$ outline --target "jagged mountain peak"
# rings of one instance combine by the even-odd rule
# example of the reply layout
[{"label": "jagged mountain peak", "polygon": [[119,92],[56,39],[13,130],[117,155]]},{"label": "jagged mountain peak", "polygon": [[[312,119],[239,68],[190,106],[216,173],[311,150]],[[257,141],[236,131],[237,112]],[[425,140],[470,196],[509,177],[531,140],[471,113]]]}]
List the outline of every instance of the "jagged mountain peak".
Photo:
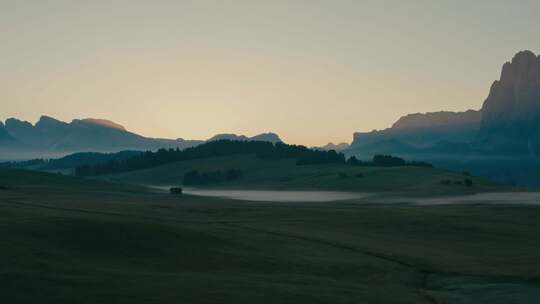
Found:
[{"label": "jagged mountain peak", "polygon": [[514,56],[510,62],[506,62],[503,66],[501,73],[500,82],[504,84],[518,84],[527,83],[525,84],[534,83],[540,83],[540,56],[537,57],[532,51],[527,50],[519,52]]},{"label": "jagged mountain peak", "polygon": [[483,105],[482,110],[483,114],[482,121],[482,125],[483,129],[496,127],[501,127],[516,122],[540,118],[540,58],[530,51],[521,51],[514,56],[511,62],[506,62],[503,66],[500,79],[494,82],[490,89],[489,94]]},{"label": "jagged mountain peak", "polygon": [[8,118],[5,122],[6,127],[11,126],[20,126],[33,127],[33,126],[30,122],[17,119],[18,118]]},{"label": "jagged mountain peak", "polygon": [[521,51],[516,54],[510,62],[506,62],[502,68],[500,79],[494,82],[490,89],[489,94],[483,105],[481,127],[475,142],[476,146],[486,150],[510,153],[522,153],[537,154],[540,149],[540,139],[537,134],[540,129],[540,57],[529,51]]},{"label": "jagged mountain peak", "polygon": [[328,151],[329,150],[341,151],[346,149],[349,148],[350,145],[349,144],[344,142],[335,144],[332,142],[329,143],[321,147],[316,147],[316,149],[324,150]]},{"label": "jagged mountain peak", "polygon": [[48,127],[59,126],[63,126],[67,125],[67,123],[46,115],[41,115],[37,123],[36,122],[35,127]]},{"label": "jagged mountain peak", "polygon": [[[92,118],[80,119],[74,119],[69,123],[54,118],[44,115],[34,124],[14,118],[6,119],[6,125],[0,122],[0,139],[12,139],[18,143],[17,151],[23,151],[30,154],[34,153],[42,156],[52,153],[95,152],[115,152],[123,150],[153,150],[161,148],[185,148],[194,146],[206,142],[202,140],[194,140],[151,138],[142,136],[128,131],[121,125],[109,120]],[[233,134],[218,134],[209,140],[229,139],[234,140],[250,140],[266,141],[274,143],[282,141],[276,133],[268,132],[251,137]]]},{"label": "jagged mountain peak", "polygon": [[63,153],[84,152],[115,152],[123,150],[153,150],[161,148],[185,148],[199,144],[199,141],[182,141],[144,137],[128,131],[122,126],[109,120],[92,118],[82,119],[74,119],[69,123],[44,115],[34,124],[14,118],[6,119],[6,131],[16,139],[19,144],[16,150],[31,154],[44,155]]}]

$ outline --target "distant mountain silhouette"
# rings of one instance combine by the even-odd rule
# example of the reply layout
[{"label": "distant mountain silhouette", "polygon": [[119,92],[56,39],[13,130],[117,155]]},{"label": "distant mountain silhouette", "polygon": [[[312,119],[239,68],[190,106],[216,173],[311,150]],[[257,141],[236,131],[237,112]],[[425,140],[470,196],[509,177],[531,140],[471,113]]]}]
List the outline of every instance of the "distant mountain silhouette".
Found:
[{"label": "distant mountain silhouette", "polygon": [[349,149],[349,153],[359,152],[362,153],[409,153],[415,150],[427,151],[432,146],[437,145],[441,142],[450,143],[470,143],[475,137],[480,127],[481,116],[481,112],[472,110],[464,112],[451,112],[445,111],[421,114],[423,113],[410,114],[402,117],[389,128],[381,131],[361,132],[356,132],[353,136],[353,141]]},{"label": "distant mountain silhouette", "polygon": [[13,136],[18,138],[19,140],[23,140],[30,139],[33,141],[42,140],[46,140],[43,138],[39,138],[34,135],[34,126],[30,123],[26,121],[21,121],[14,118],[10,118],[6,120],[5,127],[6,131]]},{"label": "distant mountain silhouette", "polygon": [[171,139],[150,138],[144,137],[128,131],[122,126],[108,120],[94,119],[75,119],[70,124],[47,116],[42,116],[36,124],[32,125],[31,123],[13,118],[7,119],[5,128],[9,134],[16,138],[21,148],[34,149],[46,151],[66,152],[91,151],[110,152],[124,150],[151,150],[164,147],[185,148],[201,143],[203,141],[169,140]]},{"label": "distant mountain silhouette", "polygon": [[[181,138],[175,139],[149,138],[130,132],[123,126],[109,120],[89,118],[85,119],[74,119],[70,123],[64,122],[48,116],[41,116],[38,122],[34,124],[14,118],[7,119],[5,125],[0,122],[0,153],[3,157],[2,161],[14,159],[47,158],[54,158],[73,153],[82,152],[102,152],[107,153],[128,150],[138,151],[155,150],[162,148],[177,148],[182,149],[195,146],[207,142],[203,140],[185,140]],[[279,135],[272,133],[263,133],[253,137],[231,134],[223,134],[212,137],[209,141],[220,139],[228,139],[235,140],[281,142]]]},{"label": "distant mountain silhouette", "polygon": [[1,121],[0,123],[0,143],[7,143],[5,142],[13,143],[15,140],[12,135],[9,134],[4,125]]},{"label": "distant mountain silhouette", "polygon": [[529,51],[523,51],[516,54],[511,61],[504,64],[499,79],[492,84],[489,94],[480,111],[453,112],[442,112],[406,115],[398,120],[391,128],[380,131],[354,133],[354,140],[350,148],[345,150],[346,154],[365,158],[379,153],[391,154],[429,162],[437,166],[453,170],[466,171],[506,183],[514,183],[519,185],[536,186],[540,185],[540,166],[540,71],[540,57]]},{"label": "distant mountain silhouette", "polygon": [[[353,142],[348,150],[348,154],[376,153],[380,152],[411,153],[411,148],[416,151],[444,154],[463,154],[472,153],[482,155],[521,155],[536,156],[540,155],[540,57],[529,51],[521,51],[515,55],[511,61],[504,64],[502,70],[500,79],[495,81],[491,87],[489,94],[480,111],[471,110],[464,112],[440,112],[420,114],[410,114],[401,118],[390,128],[381,131],[363,132],[355,132]],[[394,150],[389,149],[388,141],[393,141]]]},{"label": "distant mountain silhouette", "polygon": [[245,136],[241,135],[231,134],[227,133],[225,134],[218,134],[208,139],[207,141],[211,141],[226,140],[230,140],[245,141],[249,140],[249,138]]},{"label": "distant mountain silhouette", "polygon": [[335,144],[331,142],[321,147],[315,147],[315,149],[323,150],[327,151],[331,150],[340,151],[347,149],[350,145],[347,143],[341,143]]},{"label": "distant mountain silhouette", "polygon": [[491,87],[489,95],[485,101],[482,108],[483,113],[480,131],[475,141],[477,147],[490,151],[497,151],[505,153],[538,155],[540,151],[540,57],[529,51],[523,51],[516,54],[511,61],[504,64],[499,81],[495,81]]},{"label": "distant mountain silhouette", "polygon": [[270,133],[264,133],[251,137],[250,140],[255,141],[265,141],[275,143],[279,142],[283,142],[279,136],[277,134],[269,132]]},{"label": "distant mountain silhouette", "polygon": [[392,129],[407,130],[413,130],[431,128],[454,128],[477,127],[481,119],[481,112],[479,111],[469,110],[464,112],[454,112],[446,111],[422,113],[411,114],[401,117],[398,121],[393,124]]},{"label": "distant mountain silhouette", "polygon": [[123,126],[109,120],[102,119],[98,119],[89,118],[80,120],[73,120],[88,124],[94,124],[92,125],[107,127],[116,129],[126,131],[126,130]]},{"label": "distant mountain silhouette", "polygon": [[218,134],[207,140],[208,141],[226,140],[245,141],[265,141],[275,143],[279,142],[283,142],[277,134],[273,133],[263,133],[252,137],[248,137],[243,135],[229,134]]}]

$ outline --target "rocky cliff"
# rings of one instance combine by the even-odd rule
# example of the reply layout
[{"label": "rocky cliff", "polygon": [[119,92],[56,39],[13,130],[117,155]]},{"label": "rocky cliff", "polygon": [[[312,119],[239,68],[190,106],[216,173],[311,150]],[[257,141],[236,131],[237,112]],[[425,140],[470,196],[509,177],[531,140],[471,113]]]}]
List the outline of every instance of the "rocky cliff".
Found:
[{"label": "rocky cliff", "polygon": [[540,151],[540,57],[529,51],[523,51],[516,54],[510,62],[504,63],[500,78],[492,84],[489,94],[482,107],[482,118],[480,130],[475,141],[476,146],[485,150],[516,154],[533,154],[537,155]]}]

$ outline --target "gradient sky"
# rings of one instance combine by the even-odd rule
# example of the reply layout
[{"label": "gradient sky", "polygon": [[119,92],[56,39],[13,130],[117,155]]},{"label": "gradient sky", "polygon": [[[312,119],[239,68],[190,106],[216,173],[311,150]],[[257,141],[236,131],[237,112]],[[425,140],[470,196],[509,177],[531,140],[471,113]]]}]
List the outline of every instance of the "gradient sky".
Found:
[{"label": "gradient sky", "polygon": [[94,117],[111,119],[140,134],[157,137],[205,139],[217,133],[229,132],[249,135],[269,131],[278,132],[287,143],[314,145],[351,140],[353,132],[385,128],[402,115],[413,112],[479,109],[493,80],[499,77],[501,65],[520,50],[529,49],[536,53],[540,52],[540,1],[412,1],[299,1],[254,1],[180,1],[97,1],[0,0],[0,119],[15,117],[34,122],[43,114],[69,121],[74,118]]}]

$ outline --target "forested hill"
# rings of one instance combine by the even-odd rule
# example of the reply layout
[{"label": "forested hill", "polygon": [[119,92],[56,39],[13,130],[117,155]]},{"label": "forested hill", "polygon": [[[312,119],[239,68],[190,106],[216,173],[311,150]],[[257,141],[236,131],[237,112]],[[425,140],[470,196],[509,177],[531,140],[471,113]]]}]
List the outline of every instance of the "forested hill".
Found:
[{"label": "forested hill", "polygon": [[88,176],[109,174],[143,169],[179,161],[243,154],[254,154],[258,157],[264,159],[295,159],[298,165],[329,163],[345,163],[345,156],[332,150],[328,151],[313,150],[304,146],[294,145],[290,145],[279,142],[275,143],[259,141],[241,141],[219,140],[205,143],[195,147],[188,148],[183,150],[175,149],[161,149],[155,152],[148,151],[136,156],[122,160],[113,160],[93,165],[80,166],[75,169],[75,174],[79,176]]}]

